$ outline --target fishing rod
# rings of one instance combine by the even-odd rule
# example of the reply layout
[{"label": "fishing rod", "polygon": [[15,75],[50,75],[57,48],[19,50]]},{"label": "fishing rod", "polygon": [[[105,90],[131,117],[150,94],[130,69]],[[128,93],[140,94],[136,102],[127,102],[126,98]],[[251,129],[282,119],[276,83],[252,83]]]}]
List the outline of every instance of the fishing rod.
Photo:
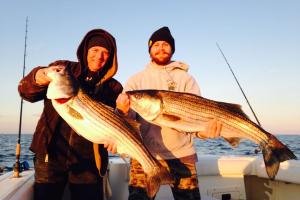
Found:
[{"label": "fishing rod", "polygon": [[[20,161],[21,145],[20,143],[21,139],[21,135],[22,119],[23,103],[23,99],[21,96],[20,111],[19,122],[18,137],[16,149],[16,162],[14,166],[14,177],[20,177],[19,172],[20,174]],[[23,72],[22,77],[23,79],[25,75],[26,57],[27,43],[27,39],[28,17],[26,17],[26,21],[25,36],[24,52],[23,61]]]},{"label": "fishing rod", "polygon": [[223,52],[217,42],[216,41],[216,45],[221,53],[229,68],[235,79],[235,80],[237,83],[245,99],[246,99],[247,103],[251,110],[259,126],[262,127],[252,107],[241,86],[232,69]]}]

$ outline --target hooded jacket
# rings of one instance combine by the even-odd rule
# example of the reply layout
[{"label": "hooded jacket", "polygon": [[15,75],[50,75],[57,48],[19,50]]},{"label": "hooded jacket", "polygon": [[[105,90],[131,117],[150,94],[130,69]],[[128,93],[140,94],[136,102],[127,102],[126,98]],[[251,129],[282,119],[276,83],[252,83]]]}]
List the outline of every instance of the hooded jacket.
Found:
[{"label": "hooded jacket", "polygon": [[[145,69],[130,78],[125,85],[124,90],[126,91],[144,89],[171,90],[179,92],[186,92],[198,95],[200,95],[200,90],[198,85],[193,77],[187,73],[189,67],[184,63],[175,61],[163,66],[159,66],[151,62],[147,65]],[[136,118],[141,124],[141,126],[143,141],[154,157],[165,160],[174,159],[180,159],[189,162],[189,161],[193,162],[197,159],[195,150],[193,146],[193,140],[191,134],[185,134],[173,129],[166,127],[162,127],[148,123],[137,114],[130,110],[130,117]]]},{"label": "hooded jacket", "polygon": [[[88,94],[92,98],[114,108],[117,96],[122,92],[122,85],[116,80],[112,78],[116,73],[118,68],[117,61],[117,52],[115,39],[107,32],[101,29],[94,29],[87,33],[79,45],[77,52],[78,61],[74,62],[65,60],[60,60],[54,62],[48,65],[65,65]],[[30,102],[44,101],[44,108],[35,130],[30,148],[36,155],[42,156],[49,153],[54,155],[60,151],[66,152],[68,155],[68,162],[72,165],[82,162],[86,160],[93,161],[93,143],[86,140],[74,132],[64,120],[59,115],[52,106],[51,100],[46,98],[47,86],[39,86],[35,81],[35,74],[41,67],[36,67],[25,77],[20,82],[18,88],[20,94],[22,98]],[[98,81],[92,86],[86,87],[85,79],[88,74],[88,69],[86,65],[87,47],[87,42],[93,35],[100,35],[108,40],[112,47],[109,59],[104,67],[100,71]],[[102,144],[99,149],[101,156],[102,163],[107,163],[108,155],[107,151],[103,148]],[[67,141],[67,144],[63,144],[63,141]]]}]

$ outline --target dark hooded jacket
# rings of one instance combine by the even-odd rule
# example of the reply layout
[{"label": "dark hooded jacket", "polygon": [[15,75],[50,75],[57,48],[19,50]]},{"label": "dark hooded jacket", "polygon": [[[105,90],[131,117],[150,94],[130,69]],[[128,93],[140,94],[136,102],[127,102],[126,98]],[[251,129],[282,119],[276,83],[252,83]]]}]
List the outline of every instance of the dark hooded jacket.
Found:
[{"label": "dark hooded jacket", "polygon": [[[79,83],[87,93],[91,97],[95,100],[115,108],[115,102],[117,97],[122,91],[122,85],[116,80],[112,78],[117,73],[117,52],[115,38],[105,31],[100,29],[94,29],[86,34],[78,47],[77,54],[78,62],[74,62],[65,60],[61,60],[53,62],[48,66],[61,64],[67,67]],[[54,109],[50,100],[46,98],[47,86],[40,86],[35,83],[35,74],[41,67],[36,67],[25,77],[20,82],[18,89],[21,97],[30,102],[36,102],[44,99],[44,108],[34,133],[30,149],[32,151],[37,155],[43,156],[47,154],[55,155],[59,153],[67,154],[68,160],[70,166],[76,166],[77,163],[88,163],[94,161],[93,144],[75,133]],[[96,35],[100,35],[108,40],[111,45],[111,49],[110,56],[106,64],[95,77],[97,81],[93,83],[86,83],[86,77],[89,76],[89,71],[86,65],[87,49],[87,45],[89,38]],[[106,168],[105,164],[107,163],[108,155],[107,151],[103,147],[103,145],[99,145],[99,149],[102,162]]]}]

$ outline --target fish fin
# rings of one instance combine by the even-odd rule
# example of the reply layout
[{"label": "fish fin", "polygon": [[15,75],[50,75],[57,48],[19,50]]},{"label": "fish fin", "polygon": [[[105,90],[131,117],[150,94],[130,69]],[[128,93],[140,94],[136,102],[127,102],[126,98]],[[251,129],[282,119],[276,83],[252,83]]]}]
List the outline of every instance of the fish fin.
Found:
[{"label": "fish fin", "polygon": [[124,118],[127,122],[127,123],[131,125],[129,126],[132,126],[135,130],[140,131],[140,128],[141,124],[136,121],[135,120],[128,117],[124,117]]},{"label": "fish fin", "polygon": [[133,134],[137,137],[142,140],[141,134],[141,130],[140,127],[141,129],[141,124],[136,121],[135,120],[128,117],[124,117],[123,119],[130,125],[130,127],[134,129],[136,131],[132,131],[132,135]]},{"label": "fish fin", "polygon": [[241,139],[237,137],[229,137],[227,138],[223,137],[225,141],[226,140],[232,147],[236,148],[239,144]]},{"label": "fish fin", "polygon": [[181,120],[181,118],[177,116],[168,114],[163,114],[163,116],[162,114],[163,118],[167,119],[169,121],[177,121]]},{"label": "fish fin", "polygon": [[167,184],[171,184],[175,182],[175,180],[168,170],[159,163],[158,162],[159,166],[155,168],[150,172],[152,173],[147,173],[146,182],[147,195],[151,198],[155,196],[155,195],[158,191],[160,187],[160,185]]},{"label": "fish fin", "polygon": [[83,116],[78,112],[74,109],[72,107],[68,106],[68,113],[74,118],[78,119],[79,120],[83,120]]},{"label": "fish fin", "polygon": [[263,146],[262,150],[264,161],[266,167],[266,171],[270,179],[274,180],[275,177],[277,173],[281,162],[292,159],[297,159],[297,158],[291,150],[277,139],[276,137],[270,134],[268,143],[264,146]]},{"label": "fish fin", "polygon": [[248,115],[244,113],[244,111],[242,109],[241,105],[237,104],[228,103],[222,102],[218,102],[219,105],[227,109],[228,110],[230,110],[232,112],[239,114],[239,115],[248,119],[249,119]]}]

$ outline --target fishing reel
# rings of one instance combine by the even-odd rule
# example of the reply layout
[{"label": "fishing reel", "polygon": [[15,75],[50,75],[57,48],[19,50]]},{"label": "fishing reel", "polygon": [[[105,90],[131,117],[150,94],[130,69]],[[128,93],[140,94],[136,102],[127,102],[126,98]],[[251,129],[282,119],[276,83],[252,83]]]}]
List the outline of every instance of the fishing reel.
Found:
[{"label": "fishing reel", "polygon": [[24,162],[16,162],[13,166],[13,171],[15,172],[19,171],[17,172],[21,172],[24,171],[29,170],[30,166],[28,162],[26,161],[22,161]]}]

